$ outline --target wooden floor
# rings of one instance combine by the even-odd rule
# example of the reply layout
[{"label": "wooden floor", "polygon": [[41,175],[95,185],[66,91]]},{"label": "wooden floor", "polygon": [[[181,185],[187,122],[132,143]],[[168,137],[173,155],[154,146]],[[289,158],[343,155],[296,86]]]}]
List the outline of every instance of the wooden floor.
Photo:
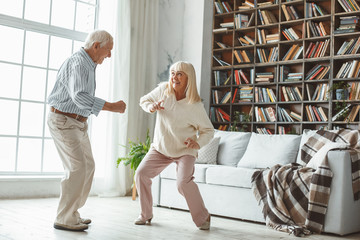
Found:
[{"label": "wooden floor", "polygon": [[[52,227],[58,200],[55,198],[37,199],[15,200],[0,200],[0,240],[6,240],[10,239],[19,240],[69,240],[85,239],[88,240],[118,240],[145,239],[149,240],[153,239],[180,240],[188,239],[197,240],[219,240],[242,239],[246,240],[267,239],[299,239],[286,233],[278,232],[265,226],[260,224],[213,216],[211,230],[207,231],[198,230],[192,221],[189,213],[185,211],[171,209],[159,207],[154,207],[154,218],[151,225],[141,226],[137,226],[133,224],[133,220],[138,216],[139,210],[138,200],[132,201],[130,197],[116,198],[106,198],[90,197],[85,205],[81,210],[82,217],[91,218],[93,222],[87,231],[83,232],[72,232],[57,230]],[[360,233],[342,237],[327,234],[323,235],[312,235],[306,239],[326,240],[345,239],[360,239]]]}]

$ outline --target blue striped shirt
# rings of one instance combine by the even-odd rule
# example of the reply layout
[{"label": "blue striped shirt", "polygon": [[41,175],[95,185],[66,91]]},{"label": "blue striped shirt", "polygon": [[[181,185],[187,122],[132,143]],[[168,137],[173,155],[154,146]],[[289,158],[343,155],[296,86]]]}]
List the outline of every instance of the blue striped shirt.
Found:
[{"label": "blue striped shirt", "polygon": [[98,115],[105,103],[105,100],[95,97],[96,82],[95,81],[95,71],[97,65],[86,52],[82,47],[81,49],[66,60],[60,68],[58,72],[56,82],[53,89],[48,98],[48,104],[63,112],[74,113],[86,117],[92,114]]}]

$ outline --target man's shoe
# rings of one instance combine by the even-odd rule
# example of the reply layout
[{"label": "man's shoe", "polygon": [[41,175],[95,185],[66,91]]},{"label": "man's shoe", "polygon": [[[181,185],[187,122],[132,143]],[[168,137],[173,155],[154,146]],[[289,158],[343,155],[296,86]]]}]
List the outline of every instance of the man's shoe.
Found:
[{"label": "man's shoe", "polygon": [[81,224],[87,224],[87,225],[91,223],[92,222],[91,219],[83,218],[81,218],[80,221]]},{"label": "man's shoe", "polygon": [[201,230],[209,230],[210,228],[210,217],[211,219],[210,213],[207,219],[199,228]]},{"label": "man's shoe", "polygon": [[74,231],[83,231],[87,229],[88,229],[88,225],[80,223],[78,224],[73,225],[69,225],[57,223],[55,221],[54,225],[53,225],[55,229],[63,230]]}]

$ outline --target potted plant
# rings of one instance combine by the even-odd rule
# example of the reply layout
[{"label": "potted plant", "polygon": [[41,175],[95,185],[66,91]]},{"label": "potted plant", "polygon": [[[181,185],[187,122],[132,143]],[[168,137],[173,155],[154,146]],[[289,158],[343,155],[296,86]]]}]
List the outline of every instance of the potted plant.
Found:
[{"label": "potted plant", "polygon": [[[135,174],[136,170],[143,159],[149,150],[150,148],[151,142],[149,134],[149,130],[148,128],[145,142],[139,142],[141,141],[135,142],[129,140],[129,150],[128,154],[124,157],[121,157],[117,159],[117,168],[121,162],[126,166],[130,164],[131,169],[133,170],[135,176]],[[136,198],[136,188],[135,181],[133,178],[132,195],[132,199],[135,200]],[[121,145],[125,148],[127,146]]]},{"label": "potted plant", "polygon": [[[250,122],[250,115],[244,112],[236,111],[234,113],[234,120],[232,125],[231,123],[230,131],[238,131],[243,132],[247,131],[248,125],[247,123]],[[239,122],[239,127],[238,125]]]},{"label": "potted plant", "polygon": [[335,91],[335,99],[338,100],[344,100],[348,99],[349,95],[349,89],[350,85],[347,82],[341,81],[337,82],[334,82],[329,90],[331,92]]}]

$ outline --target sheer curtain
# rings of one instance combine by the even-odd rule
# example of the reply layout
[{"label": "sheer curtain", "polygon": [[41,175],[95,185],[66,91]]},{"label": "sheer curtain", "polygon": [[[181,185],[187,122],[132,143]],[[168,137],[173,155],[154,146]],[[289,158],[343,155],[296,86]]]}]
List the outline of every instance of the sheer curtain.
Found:
[{"label": "sheer curtain", "polygon": [[125,196],[131,188],[133,174],[129,167],[120,166],[116,169],[116,162],[117,158],[126,154],[126,149],[120,145],[127,145],[129,139],[134,140],[145,140],[147,128],[152,130],[154,125],[154,116],[144,113],[139,106],[139,98],[156,86],[157,70],[158,10],[159,0],[108,0],[100,2],[99,27],[108,31],[114,36],[114,46],[110,60],[107,66],[97,66],[97,97],[99,92],[100,96],[109,101],[123,100],[127,105],[126,113],[122,114],[103,112],[96,118],[92,118],[91,136],[94,155],[96,162],[96,172],[93,192],[102,196]]}]

